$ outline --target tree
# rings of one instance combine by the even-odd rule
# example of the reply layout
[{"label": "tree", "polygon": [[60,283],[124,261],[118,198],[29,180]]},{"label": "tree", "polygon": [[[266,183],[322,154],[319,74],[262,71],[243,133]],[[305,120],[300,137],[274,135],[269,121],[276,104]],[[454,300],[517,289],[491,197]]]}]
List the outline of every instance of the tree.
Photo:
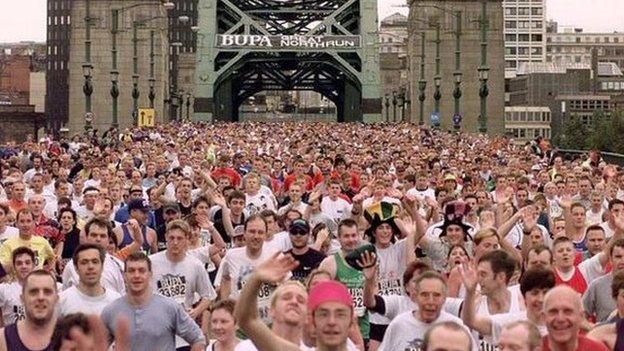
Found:
[{"label": "tree", "polygon": [[596,149],[606,151],[612,151],[615,138],[614,131],[612,127],[613,119],[605,115],[603,111],[597,111],[593,116],[593,121],[589,136],[586,141],[585,148],[588,149]]},{"label": "tree", "polygon": [[588,128],[579,118],[575,116],[570,116],[564,121],[563,128],[563,132],[561,136],[561,147],[567,149],[575,149],[580,150],[585,149],[585,146],[588,135]]}]

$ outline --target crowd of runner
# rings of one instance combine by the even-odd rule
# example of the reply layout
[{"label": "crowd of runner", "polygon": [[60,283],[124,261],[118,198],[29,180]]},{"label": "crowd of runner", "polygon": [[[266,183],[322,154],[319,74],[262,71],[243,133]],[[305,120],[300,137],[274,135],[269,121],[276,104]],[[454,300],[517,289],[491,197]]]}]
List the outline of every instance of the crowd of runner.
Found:
[{"label": "crowd of runner", "polygon": [[249,123],[241,124],[169,124],[149,129],[97,132],[60,139],[49,138],[0,146],[0,307],[1,313],[0,350],[109,350],[136,350],[287,351],[292,350],[449,351],[624,350],[624,170],[603,161],[597,150],[575,160],[559,154],[541,139],[520,146],[505,138],[434,131],[409,124]]}]

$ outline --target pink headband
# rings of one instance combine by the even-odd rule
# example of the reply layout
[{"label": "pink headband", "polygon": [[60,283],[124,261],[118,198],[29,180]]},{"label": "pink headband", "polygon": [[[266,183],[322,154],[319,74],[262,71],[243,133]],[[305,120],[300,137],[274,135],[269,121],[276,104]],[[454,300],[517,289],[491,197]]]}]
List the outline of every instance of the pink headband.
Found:
[{"label": "pink headband", "polygon": [[334,302],[343,304],[349,307],[353,307],[353,301],[352,296],[345,285],[336,281],[326,281],[318,284],[311,289],[308,300],[308,308],[311,312],[315,310],[322,304],[328,302]]}]

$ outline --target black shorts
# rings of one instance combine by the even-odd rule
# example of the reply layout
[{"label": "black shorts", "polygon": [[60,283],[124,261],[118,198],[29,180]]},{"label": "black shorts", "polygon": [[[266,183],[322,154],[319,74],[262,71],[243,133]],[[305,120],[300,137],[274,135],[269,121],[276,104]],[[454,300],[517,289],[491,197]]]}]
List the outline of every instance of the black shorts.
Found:
[{"label": "black shorts", "polygon": [[383,325],[370,323],[370,340],[374,340],[380,342],[382,342],[383,338],[388,327],[388,325]]}]

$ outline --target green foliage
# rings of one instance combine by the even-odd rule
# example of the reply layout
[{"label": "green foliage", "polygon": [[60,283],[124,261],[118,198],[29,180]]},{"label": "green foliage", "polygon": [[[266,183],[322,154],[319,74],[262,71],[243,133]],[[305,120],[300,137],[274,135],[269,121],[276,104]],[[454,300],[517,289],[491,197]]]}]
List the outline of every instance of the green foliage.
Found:
[{"label": "green foliage", "polygon": [[567,149],[575,149],[580,150],[585,149],[586,141],[588,134],[588,129],[586,125],[582,123],[580,119],[575,117],[568,117],[564,122],[562,134],[560,140],[560,147]]},{"label": "green foliage", "polygon": [[563,132],[558,143],[563,148],[586,150],[595,148],[603,151],[619,153],[624,153],[624,110],[614,111],[611,116],[607,116],[601,111],[596,112],[593,117],[593,122],[591,126],[584,125],[579,118],[570,118],[565,121],[563,127]]}]

